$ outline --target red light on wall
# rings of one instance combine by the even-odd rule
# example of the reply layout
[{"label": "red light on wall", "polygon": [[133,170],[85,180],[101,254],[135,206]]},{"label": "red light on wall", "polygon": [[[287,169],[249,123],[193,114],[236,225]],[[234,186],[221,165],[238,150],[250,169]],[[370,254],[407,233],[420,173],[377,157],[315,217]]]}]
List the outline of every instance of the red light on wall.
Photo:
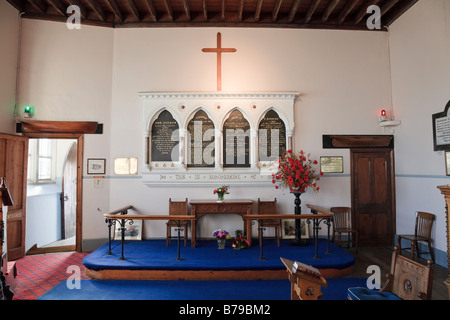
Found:
[{"label": "red light on wall", "polygon": [[381,110],[380,117],[380,121],[386,121],[387,119],[387,115],[386,110]]}]

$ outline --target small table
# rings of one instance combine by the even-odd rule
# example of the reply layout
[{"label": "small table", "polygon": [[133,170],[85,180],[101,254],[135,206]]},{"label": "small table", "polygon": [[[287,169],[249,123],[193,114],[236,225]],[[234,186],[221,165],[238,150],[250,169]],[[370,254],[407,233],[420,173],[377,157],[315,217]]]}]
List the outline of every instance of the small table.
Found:
[{"label": "small table", "polygon": [[223,201],[207,200],[190,200],[191,210],[191,215],[195,217],[195,220],[192,220],[191,229],[191,247],[195,249],[196,243],[196,222],[203,216],[209,214],[235,214],[239,215],[243,218],[244,222],[244,233],[247,237],[247,240],[251,241],[251,229],[248,228],[249,222],[244,220],[244,216],[251,215],[252,211],[253,200],[247,200],[232,199]]}]

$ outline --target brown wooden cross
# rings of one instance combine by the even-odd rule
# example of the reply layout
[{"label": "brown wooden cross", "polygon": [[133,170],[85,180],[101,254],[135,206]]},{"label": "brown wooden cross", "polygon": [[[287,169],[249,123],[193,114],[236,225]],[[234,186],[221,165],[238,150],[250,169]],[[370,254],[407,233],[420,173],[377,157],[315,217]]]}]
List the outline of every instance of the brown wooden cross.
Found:
[{"label": "brown wooden cross", "polygon": [[204,48],[203,47],[202,52],[217,53],[217,91],[221,91],[222,84],[221,77],[221,54],[224,53],[234,52],[238,51],[234,48],[222,48],[221,45],[221,34],[219,31],[217,34],[217,48]]}]

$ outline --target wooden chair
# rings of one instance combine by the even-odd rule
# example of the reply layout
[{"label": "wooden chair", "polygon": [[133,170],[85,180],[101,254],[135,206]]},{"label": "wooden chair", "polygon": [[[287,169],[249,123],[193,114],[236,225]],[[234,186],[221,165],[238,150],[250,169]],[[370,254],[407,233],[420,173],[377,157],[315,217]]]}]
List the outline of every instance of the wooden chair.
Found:
[{"label": "wooden chair", "polygon": [[[172,201],[170,197],[169,202],[169,215],[188,215],[188,198],[184,201]],[[167,230],[166,245],[167,247],[172,237],[171,235],[171,231],[172,227],[177,227],[177,225],[176,221],[169,221],[165,224],[167,225]],[[184,244],[186,247],[187,243],[187,231],[188,223],[189,222],[185,221],[181,223],[181,226],[184,230]]]},{"label": "wooden chair", "polygon": [[348,235],[347,247],[350,247],[350,242],[352,242],[357,251],[358,243],[358,231],[354,228],[352,228],[351,213],[351,208],[347,207],[333,207],[329,210],[334,214],[333,221],[333,237],[332,241],[335,242],[335,234],[338,233],[338,245],[341,246],[341,233],[347,233]]},{"label": "wooden chair", "polygon": [[428,260],[426,266],[417,262],[400,255],[400,249],[395,247],[393,252],[390,272],[387,276],[387,281],[384,287],[380,291],[363,288],[349,288],[347,292],[349,300],[431,300],[432,294],[433,276],[432,261]]},{"label": "wooden chair", "polygon": [[[277,214],[277,200],[275,197],[274,201],[261,201],[259,197],[258,200],[258,213],[259,215],[270,214],[270,215]],[[279,245],[280,247],[280,241],[281,221],[279,220],[272,219],[268,220],[264,220],[263,225],[264,229],[266,227],[274,227],[275,229],[275,239],[278,247]],[[260,239],[261,235],[261,229],[258,229],[258,236]]]},{"label": "wooden chair", "polygon": [[420,252],[418,244],[420,241],[427,242],[428,247],[431,258],[433,262],[435,261],[434,257],[434,253],[432,249],[431,242],[431,234],[433,223],[435,219],[435,215],[430,213],[422,212],[416,212],[415,230],[413,235],[398,235],[398,246],[400,253],[402,249],[401,244],[401,240],[404,239],[410,241],[411,247],[411,259],[415,259],[414,258],[415,247],[417,250],[417,256],[420,257]]}]

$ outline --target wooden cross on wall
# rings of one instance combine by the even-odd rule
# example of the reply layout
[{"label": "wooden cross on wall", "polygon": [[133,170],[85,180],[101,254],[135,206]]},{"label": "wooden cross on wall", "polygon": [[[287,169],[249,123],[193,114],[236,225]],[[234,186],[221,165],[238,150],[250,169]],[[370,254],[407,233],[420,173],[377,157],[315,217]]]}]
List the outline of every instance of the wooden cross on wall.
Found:
[{"label": "wooden cross on wall", "polygon": [[217,48],[204,48],[203,47],[202,52],[213,53],[217,53],[217,91],[221,91],[222,84],[221,77],[221,54],[224,53],[236,52],[237,50],[234,48],[222,48],[221,45],[221,34],[219,31],[217,34]]}]

